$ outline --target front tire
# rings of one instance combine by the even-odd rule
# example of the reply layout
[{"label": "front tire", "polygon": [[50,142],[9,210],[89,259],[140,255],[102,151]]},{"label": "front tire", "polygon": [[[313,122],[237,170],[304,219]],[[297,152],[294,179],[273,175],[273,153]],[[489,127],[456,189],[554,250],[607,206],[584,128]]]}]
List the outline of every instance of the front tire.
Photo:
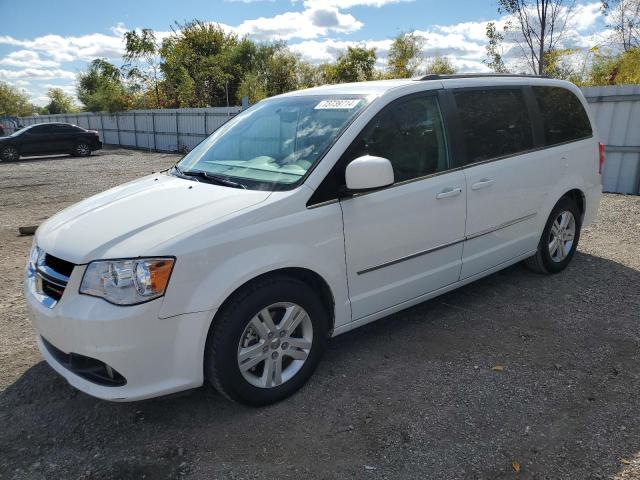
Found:
[{"label": "front tire", "polygon": [[91,146],[87,143],[83,142],[76,145],[73,150],[72,153],[73,156],[84,157],[91,155]]},{"label": "front tire", "polygon": [[568,197],[563,197],[556,205],[549,216],[541,237],[536,254],[525,260],[525,264],[532,270],[539,273],[553,274],[558,273],[565,269],[571,261],[577,248],[581,231],[581,216],[580,211],[575,201]]},{"label": "front tire", "polygon": [[11,146],[6,146],[0,150],[0,161],[16,161],[18,160],[20,156],[18,151],[15,147]]},{"label": "front tire", "polygon": [[328,315],[323,303],[308,285],[294,278],[283,276],[273,276],[256,281],[231,297],[216,316],[208,336],[205,354],[205,376],[214,387],[228,398],[247,405],[260,406],[274,403],[291,395],[301,388],[310,377],[318,364],[326,345],[328,334]]}]

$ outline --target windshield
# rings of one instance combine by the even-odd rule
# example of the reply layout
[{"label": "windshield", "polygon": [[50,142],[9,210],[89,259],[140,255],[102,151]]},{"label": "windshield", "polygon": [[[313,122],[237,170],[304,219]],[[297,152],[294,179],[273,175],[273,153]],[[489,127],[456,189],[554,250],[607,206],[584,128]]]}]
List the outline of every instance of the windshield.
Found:
[{"label": "windshield", "polygon": [[28,130],[34,126],[32,125],[30,125],[17,130],[10,135],[12,137],[19,135],[24,132]]},{"label": "windshield", "polygon": [[314,95],[277,98],[261,102],[231,120],[198,145],[177,164],[179,172],[186,175],[191,171],[224,178],[239,183],[245,188],[271,190],[293,188],[313,165],[318,162],[344,129],[369,102],[364,96],[318,96]]}]

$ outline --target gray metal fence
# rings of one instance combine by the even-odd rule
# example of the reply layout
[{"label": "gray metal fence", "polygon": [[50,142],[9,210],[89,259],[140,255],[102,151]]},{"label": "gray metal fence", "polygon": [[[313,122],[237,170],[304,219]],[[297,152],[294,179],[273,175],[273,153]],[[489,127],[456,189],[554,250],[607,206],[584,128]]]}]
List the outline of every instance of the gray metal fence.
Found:
[{"label": "gray metal fence", "polygon": [[71,123],[88,129],[97,130],[104,144],[161,151],[185,151],[189,150],[227,121],[241,111],[243,107],[213,107],[207,108],[136,110],[113,114],[105,113],[85,113],[31,116],[22,118],[21,123],[25,126],[38,123],[55,122]]},{"label": "gray metal fence", "polygon": [[603,176],[603,190],[607,192],[634,194],[640,194],[640,85],[625,85],[621,86],[592,87],[582,89],[592,110],[600,135],[600,141],[605,144],[606,160]]},{"label": "gray metal fence", "polygon": [[[98,131],[103,142],[107,144],[161,151],[184,151],[192,148],[229,119],[241,111],[243,107],[142,110],[114,114],[104,113],[84,113],[25,117],[21,119],[23,125],[48,122],[67,122]],[[583,89],[597,123],[601,141],[605,144],[607,157],[603,177],[604,191],[640,195],[640,84],[619,86],[593,87]]]}]

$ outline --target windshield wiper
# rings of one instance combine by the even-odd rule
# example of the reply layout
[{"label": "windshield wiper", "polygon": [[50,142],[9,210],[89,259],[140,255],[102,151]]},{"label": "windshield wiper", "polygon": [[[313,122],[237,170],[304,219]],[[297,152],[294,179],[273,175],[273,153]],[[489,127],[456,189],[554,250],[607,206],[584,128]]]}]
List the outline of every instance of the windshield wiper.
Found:
[{"label": "windshield wiper", "polygon": [[176,165],[174,168],[178,174],[184,177],[193,177],[207,181],[215,184],[227,186],[235,188],[246,189],[246,186],[237,182],[232,181],[225,177],[209,173],[204,171],[198,170],[189,170],[183,171]]}]

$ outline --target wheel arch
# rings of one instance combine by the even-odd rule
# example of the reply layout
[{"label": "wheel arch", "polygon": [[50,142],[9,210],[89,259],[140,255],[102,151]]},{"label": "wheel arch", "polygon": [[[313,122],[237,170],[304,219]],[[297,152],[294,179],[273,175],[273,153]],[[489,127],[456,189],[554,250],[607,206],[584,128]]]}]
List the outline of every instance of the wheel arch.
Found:
[{"label": "wheel arch", "polygon": [[0,150],[9,147],[15,148],[20,154],[21,152],[21,145],[18,143],[10,141],[1,145],[0,146]]},{"label": "wheel arch", "polygon": [[[300,267],[285,267],[268,271],[260,274],[246,281],[230,293],[223,301],[218,309],[219,313],[232,300],[235,295],[252,284],[266,278],[278,276],[287,276],[298,280],[306,284],[315,291],[319,293],[320,298],[326,310],[329,320],[329,332],[331,333],[334,329],[336,313],[335,310],[335,298],[328,282],[319,274],[311,269]],[[211,324],[215,323],[215,315]]]},{"label": "wheel arch", "polygon": [[584,221],[584,217],[586,210],[586,198],[585,194],[582,190],[577,188],[573,188],[562,195],[558,201],[563,198],[569,198],[576,202],[580,212],[581,218],[581,223],[583,219]]}]

